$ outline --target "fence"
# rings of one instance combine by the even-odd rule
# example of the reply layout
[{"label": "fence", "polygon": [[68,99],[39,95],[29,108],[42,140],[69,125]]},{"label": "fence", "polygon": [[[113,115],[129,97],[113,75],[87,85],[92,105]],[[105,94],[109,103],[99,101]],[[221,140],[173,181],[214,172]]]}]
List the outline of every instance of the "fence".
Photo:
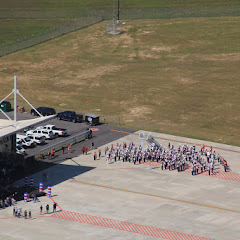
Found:
[{"label": "fence", "polygon": [[[201,17],[212,17],[233,16],[240,16],[240,6],[226,6],[224,7],[213,7],[191,8],[177,8],[155,9],[126,9],[120,10],[120,19],[155,19],[176,18]],[[113,18],[113,16],[111,12],[106,12],[102,12],[105,21]]]},{"label": "fence", "polygon": [[35,155],[35,159],[38,160],[42,159],[41,158],[41,156],[47,156],[52,149],[53,149],[53,147],[56,152],[61,150],[64,145],[64,149],[65,147],[66,149],[69,144],[73,145],[80,142],[85,140],[89,138],[91,138],[91,134],[90,130],[88,130],[76,135],[75,135],[63,140],[52,145],[47,147],[40,150],[39,154]]},{"label": "fence", "polygon": [[55,27],[44,32],[39,32],[41,33],[22,39],[23,40],[18,40],[12,43],[1,46],[0,47],[0,57],[17,51],[23,49],[42,43],[49,40],[71,32],[97,23],[102,21],[103,19],[101,15],[97,15],[99,16],[89,16],[89,17],[85,19],[81,19],[69,22]]},{"label": "fence", "polygon": [[[120,19],[153,19],[176,18],[199,17],[210,17],[233,16],[240,16],[240,6],[227,6],[223,7],[215,7],[193,8],[181,8],[173,9],[175,8],[142,10],[140,9],[121,9],[120,14]],[[46,41],[60,36],[79,29],[95,24],[104,20],[108,20],[113,18],[113,14],[112,11],[100,11],[92,13],[88,17],[69,22],[40,33],[12,43],[0,46],[0,57],[14,52]],[[40,15],[38,17],[43,16],[49,18],[59,16],[55,14],[65,14],[64,17],[77,17],[83,16],[81,12],[77,13],[77,12],[72,13],[63,11],[53,13],[49,14],[48,12],[38,13]],[[24,18],[29,15],[23,14]],[[36,18],[35,14],[32,18]]]}]

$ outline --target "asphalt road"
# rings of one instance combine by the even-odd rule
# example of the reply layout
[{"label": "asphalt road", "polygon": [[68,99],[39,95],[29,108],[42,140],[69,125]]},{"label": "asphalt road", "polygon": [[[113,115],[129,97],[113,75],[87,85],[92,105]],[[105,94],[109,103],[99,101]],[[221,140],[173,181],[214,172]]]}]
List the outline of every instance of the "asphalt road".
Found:
[{"label": "asphalt road", "polygon": [[[112,131],[110,130],[116,130],[130,132],[132,133],[136,131],[135,129],[128,129],[104,124],[100,124],[100,125],[92,127],[97,129],[97,131],[93,131],[93,138],[88,140],[84,141],[72,146],[72,150],[70,154],[62,154],[62,151],[57,152],[55,158],[51,160],[45,159],[44,161],[56,162],[60,162],[72,157],[78,156],[82,153],[81,148],[86,146],[90,149],[93,141],[95,148],[101,147],[101,146],[123,137],[128,134]],[[67,137],[60,137],[50,140],[46,140],[46,143],[43,145],[38,145],[35,147],[26,149],[26,153],[27,153],[26,157],[35,155],[40,152],[40,150],[44,148],[52,145],[63,140],[64,139],[82,132],[86,131],[89,127],[89,125],[85,123],[74,123],[57,119],[55,118],[39,125],[34,126],[37,127],[41,125],[43,126],[48,124],[52,124],[59,128],[63,128],[67,129],[68,135]],[[36,116],[33,116],[29,113],[17,113],[17,120],[24,120],[36,118]],[[9,117],[13,119],[13,112],[8,112]],[[0,114],[0,118],[5,118],[4,114]],[[20,132],[20,134],[25,134],[23,133]]]}]

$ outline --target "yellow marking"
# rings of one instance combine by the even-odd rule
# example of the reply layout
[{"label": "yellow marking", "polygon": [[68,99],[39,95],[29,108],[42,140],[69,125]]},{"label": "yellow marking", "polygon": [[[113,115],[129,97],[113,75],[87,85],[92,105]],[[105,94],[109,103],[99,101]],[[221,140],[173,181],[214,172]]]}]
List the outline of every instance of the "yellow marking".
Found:
[{"label": "yellow marking", "polygon": [[130,193],[138,194],[147,196],[160,198],[175,201],[190,204],[211,208],[227,211],[238,213],[240,213],[240,211],[236,210],[229,209],[225,208],[218,207],[204,204],[197,203],[189,201],[172,198],[168,197],[151,194],[134,191],[130,190],[113,187],[91,183],[74,180],[70,181],[82,184],[88,185],[105,188],[121,191],[127,192]]},{"label": "yellow marking", "polygon": [[[194,145],[200,146],[203,144],[197,144],[189,142],[177,140],[170,139],[158,137],[154,137],[154,138],[168,141],[177,142],[189,144]],[[240,153],[240,151],[233,150],[227,149],[216,147],[213,148],[217,149],[231,152]],[[127,132],[123,131],[115,130],[112,129],[111,131],[120,132],[118,133],[123,133],[131,135],[137,135],[139,134]],[[205,145],[207,147],[211,147],[213,146],[209,146]]]}]

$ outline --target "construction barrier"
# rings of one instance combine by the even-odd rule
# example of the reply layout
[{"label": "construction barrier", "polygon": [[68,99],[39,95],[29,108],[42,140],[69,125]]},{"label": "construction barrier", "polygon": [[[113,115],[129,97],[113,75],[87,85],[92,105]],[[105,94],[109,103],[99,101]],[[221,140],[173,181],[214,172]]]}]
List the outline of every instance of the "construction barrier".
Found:
[{"label": "construction barrier", "polygon": [[30,187],[33,188],[34,187],[34,183],[33,178],[30,178]]},{"label": "construction barrier", "polygon": [[43,184],[44,183],[40,182],[39,187],[39,192],[43,192]]},{"label": "construction barrier", "polygon": [[24,202],[28,202],[28,193],[26,191],[24,194]]},{"label": "construction barrier", "polygon": [[25,186],[29,185],[28,184],[28,177],[25,177]]},{"label": "construction barrier", "polygon": [[51,196],[51,186],[48,186],[48,190],[47,197],[50,198]]}]

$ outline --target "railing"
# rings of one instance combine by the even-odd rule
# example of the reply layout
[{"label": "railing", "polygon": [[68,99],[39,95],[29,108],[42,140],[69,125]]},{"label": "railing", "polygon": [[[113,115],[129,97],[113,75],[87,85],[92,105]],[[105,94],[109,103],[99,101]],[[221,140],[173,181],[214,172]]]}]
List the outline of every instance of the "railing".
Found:
[{"label": "railing", "polygon": [[54,144],[50,146],[44,148],[40,150],[38,154],[35,155],[35,159],[38,160],[39,160],[43,157],[48,155],[51,150],[54,149],[56,152],[62,150],[62,147],[67,148],[69,144],[73,145],[80,142],[90,138],[92,137],[91,132],[92,131],[89,130],[85,131],[76,135],[70,137]]},{"label": "railing", "polygon": [[[224,7],[216,7],[182,8],[176,8],[154,9],[121,9],[120,14],[120,18],[123,19],[155,19],[174,18],[178,18],[199,17],[211,17],[232,16],[240,16],[240,6],[226,6]],[[105,11],[104,13],[103,11],[104,20],[108,19],[112,19],[113,17],[112,13],[110,12]]]}]

